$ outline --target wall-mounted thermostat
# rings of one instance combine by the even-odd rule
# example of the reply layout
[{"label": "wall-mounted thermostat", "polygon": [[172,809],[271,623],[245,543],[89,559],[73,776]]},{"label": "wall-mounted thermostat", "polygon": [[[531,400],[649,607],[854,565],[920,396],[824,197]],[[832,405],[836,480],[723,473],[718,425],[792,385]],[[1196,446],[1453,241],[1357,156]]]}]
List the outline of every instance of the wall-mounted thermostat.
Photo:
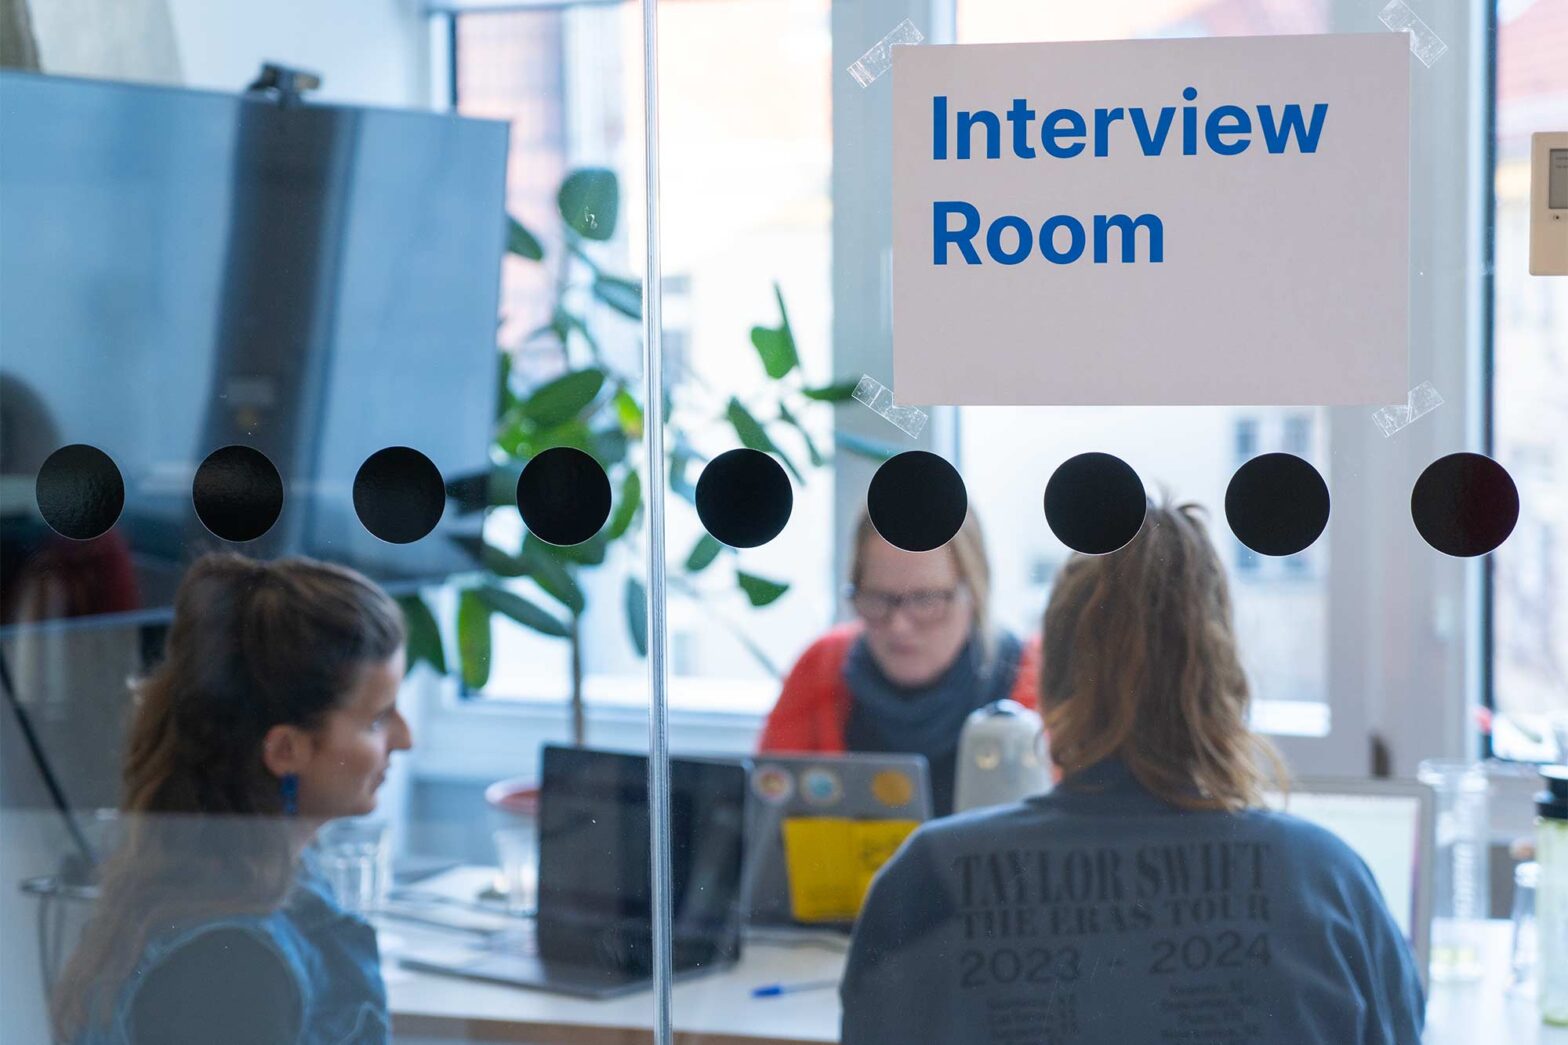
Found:
[{"label": "wall-mounted thermostat", "polygon": [[1532,135],[1530,218],[1531,226],[1529,272],[1534,275],[1568,275],[1568,132],[1536,133]]}]

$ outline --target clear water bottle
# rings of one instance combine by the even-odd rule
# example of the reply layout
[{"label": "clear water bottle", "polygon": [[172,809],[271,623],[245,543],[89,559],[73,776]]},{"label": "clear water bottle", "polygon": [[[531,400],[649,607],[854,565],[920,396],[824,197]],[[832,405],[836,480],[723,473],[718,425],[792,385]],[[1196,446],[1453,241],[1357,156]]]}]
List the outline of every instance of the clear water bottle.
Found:
[{"label": "clear water bottle", "polygon": [[1488,803],[1489,783],[1482,765],[1458,761],[1426,760],[1418,766],[1418,779],[1434,789],[1436,812],[1436,842],[1433,879],[1433,913],[1430,976],[1435,981],[1460,981],[1480,979],[1484,971],[1482,960],[1484,935],[1489,903],[1488,866],[1489,862]]},{"label": "clear water bottle", "polygon": [[1543,1021],[1554,1024],[1568,1024],[1568,766],[1545,766],[1540,770],[1546,788],[1536,795],[1537,862],[1539,866],[1536,901],[1536,923],[1537,943],[1536,982],[1538,1003]]}]

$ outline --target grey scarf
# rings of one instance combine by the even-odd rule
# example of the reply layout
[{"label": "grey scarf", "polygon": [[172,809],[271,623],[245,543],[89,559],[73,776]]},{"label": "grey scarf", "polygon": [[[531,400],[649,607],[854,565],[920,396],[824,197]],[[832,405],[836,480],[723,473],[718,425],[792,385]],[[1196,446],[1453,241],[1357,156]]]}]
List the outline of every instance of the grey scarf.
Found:
[{"label": "grey scarf", "polygon": [[952,812],[957,743],[963,724],[971,711],[1011,694],[1022,650],[1020,642],[1009,633],[998,631],[990,663],[983,663],[982,646],[972,635],[951,666],[928,685],[916,688],[902,687],[889,680],[876,663],[863,636],[857,638],[847,656],[841,673],[852,697],[845,733],[845,741],[848,751],[914,753],[923,754],[929,762],[935,815],[944,816]]}]

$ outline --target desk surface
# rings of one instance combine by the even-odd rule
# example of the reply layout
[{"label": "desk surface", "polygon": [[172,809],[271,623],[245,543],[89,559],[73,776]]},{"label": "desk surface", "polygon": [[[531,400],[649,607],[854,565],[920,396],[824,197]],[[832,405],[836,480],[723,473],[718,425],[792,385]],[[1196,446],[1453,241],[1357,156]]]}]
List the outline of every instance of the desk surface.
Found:
[{"label": "desk surface", "polygon": [[[654,1003],[651,990],[607,1001],[593,1001],[405,969],[395,963],[400,948],[460,947],[458,938],[448,933],[424,933],[399,921],[383,930],[388,988],[397,1034],[463,1041],[519,1042],[530,1041],[631,1045],[651,1041]],[[807,1045],[837,1041],[840,1011],[836,989],[821,989],[773,998],[752,998],[753,987],[839,978],[845,957],[842,945],[812,937],[793,944],[748,942],[743,962],[732,968],[678,984],[673,988],[672,1021],[679,1041],[709,1045]],[[1532,999],[1507,994],[1510,923],[1499,921],[1488,925],[1485,947],[1485,978],[1469,984],[1434,984],[1428,1001],[1426,1045],[1475,1045],[1482,1042],[1507,1042],[1516,1045],[1568,1045],[1568,1029],[1542,1026]],[[482,869],[465,869],[444,875],[434,887],[451,894],[472,897],[490,873]]]}]

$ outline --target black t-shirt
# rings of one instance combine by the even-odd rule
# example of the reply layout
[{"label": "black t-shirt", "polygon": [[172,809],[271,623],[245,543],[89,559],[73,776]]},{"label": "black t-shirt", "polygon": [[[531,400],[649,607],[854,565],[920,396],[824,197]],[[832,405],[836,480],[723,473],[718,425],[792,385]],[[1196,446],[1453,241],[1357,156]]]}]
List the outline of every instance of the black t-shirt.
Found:
[{"label": "black t-shirt", "polygon": [[175,951],[150,972],[136,992],[131,1015],[133,1045],[211,1045],[214,1041],[232,1045],[291,1045],[299,1039],[302,1019],[299,989],[281,955],[253,934],[237,929],[220,929],[201,934]]}]

